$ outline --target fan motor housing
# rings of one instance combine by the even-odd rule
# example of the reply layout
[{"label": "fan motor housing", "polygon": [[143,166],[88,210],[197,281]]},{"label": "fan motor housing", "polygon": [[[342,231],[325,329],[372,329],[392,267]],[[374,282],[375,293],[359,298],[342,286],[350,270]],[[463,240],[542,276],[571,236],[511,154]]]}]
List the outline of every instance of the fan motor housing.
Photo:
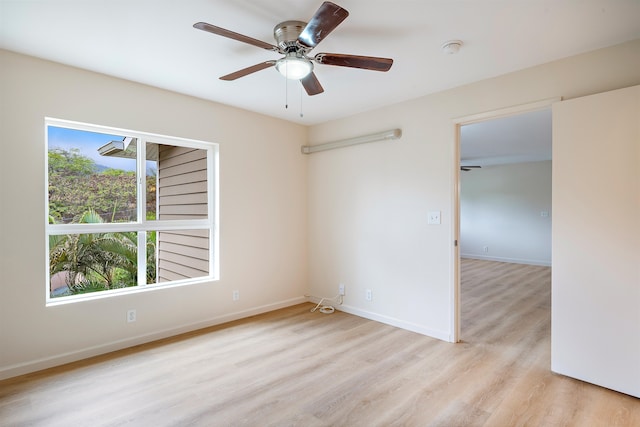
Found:
[{"label": "fan motor housing", "polygon": [[274,27],[274,37],[279,47],[286,52],[298,50],[299,46],[297,40],[299,36],[306,26],[306,22],[294,20],[288,20],[290,21],[285,21],[278,24]]}]

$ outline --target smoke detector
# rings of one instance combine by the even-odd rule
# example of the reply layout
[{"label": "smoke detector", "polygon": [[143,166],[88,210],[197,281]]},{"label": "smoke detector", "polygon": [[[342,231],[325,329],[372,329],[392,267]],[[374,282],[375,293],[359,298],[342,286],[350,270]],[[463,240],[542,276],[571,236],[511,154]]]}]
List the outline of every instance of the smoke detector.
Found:
[{"label": "smoke detector", "polygon": [[458,40],[449,40],[442,44],[441,48],[444,53],[447,54],[457,54],[460,49],[463,43],[462,41]]}]

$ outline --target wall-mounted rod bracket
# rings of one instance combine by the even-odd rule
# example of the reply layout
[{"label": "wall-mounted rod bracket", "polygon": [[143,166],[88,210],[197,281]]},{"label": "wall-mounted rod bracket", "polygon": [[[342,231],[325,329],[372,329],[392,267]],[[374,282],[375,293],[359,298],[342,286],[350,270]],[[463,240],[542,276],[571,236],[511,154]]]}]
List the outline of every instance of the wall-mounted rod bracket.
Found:
[{"label": "wall-mounted rod bracket", "polygon": [[326,143],[315,145],[305,145],[301,147],[301,152],[304,154],[310,154],[316,152],[345,147],[360,144],[386,140],[394,140],[399,139],[402,135],[401,129],[394,129],[378,133],[352,138]]}]

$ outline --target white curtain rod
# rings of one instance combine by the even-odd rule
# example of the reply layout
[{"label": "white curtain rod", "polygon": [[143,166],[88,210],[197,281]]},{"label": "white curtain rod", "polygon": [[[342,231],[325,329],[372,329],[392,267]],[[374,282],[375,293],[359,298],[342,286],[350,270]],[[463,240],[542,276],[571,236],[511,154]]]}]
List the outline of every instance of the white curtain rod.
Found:
[{"label": "white curtain rod", "polygon": [[385,140],[392,140],[399,139],[402,135],[401,129],[394,129],[382,132],[338,141],[315,145],[305,145],[301,147],[301,152],[304,154],[310,154],[316,152],[339,148],[360,144]]}]

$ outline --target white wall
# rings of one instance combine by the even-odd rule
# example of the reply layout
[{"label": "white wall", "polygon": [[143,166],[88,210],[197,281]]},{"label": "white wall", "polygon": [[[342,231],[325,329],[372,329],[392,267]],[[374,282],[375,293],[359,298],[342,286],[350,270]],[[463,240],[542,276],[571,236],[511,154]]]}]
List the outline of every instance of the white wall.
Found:
[{"label": "white wall", "polygon": [[[551,200],[552,188],[551,161],[541,161],[504,165],[488,166],[467,172],[460,172],[460,252],[462,257],[538,265],[551,265]],[[546,212],[549,216],[543,217],[541,212]]]},{"label": "white wall", "polygon": [[[312,154],[309,165],[309,245],[311,294],[321,296],[334,296],[340,281],[347,286],[343,310],[447,340],[454,340],[455,261],[453,244],[456,234],[454,219],[456,167],[456,134],[453,119],[560,96],[571,98],[640,83],[640,40],[632,42],[539,66],[312,127],[309,134],[311,143],[321,143],[401,127],[403,135],[400,141],[374,143]],[[427,214],[433,210],[442,210],[442,225],[427,225]],[[365,301],[365,289],[373,290],[373,301]],[[393,68],[388,75],[391,80],[395,76]]]},{"label": "white wall", "polygon": [[[303,301],[308,279],[307,258],[306,189],[307,157],[300,155],[300,147],[306,140],[306,128],[287,122],[129,82],[0,50],[0,275],[0,378],[17,374],[196,328]],[[46,195],[45,174],[44,120],[45,116],[220,143],[220,281],[45,308],[46,268],[44,217]],[[137,322],[126,324],[124,313],[131,308],[137,309]],[[240,301],[232,302],[232,290],[240,290]]]}]

